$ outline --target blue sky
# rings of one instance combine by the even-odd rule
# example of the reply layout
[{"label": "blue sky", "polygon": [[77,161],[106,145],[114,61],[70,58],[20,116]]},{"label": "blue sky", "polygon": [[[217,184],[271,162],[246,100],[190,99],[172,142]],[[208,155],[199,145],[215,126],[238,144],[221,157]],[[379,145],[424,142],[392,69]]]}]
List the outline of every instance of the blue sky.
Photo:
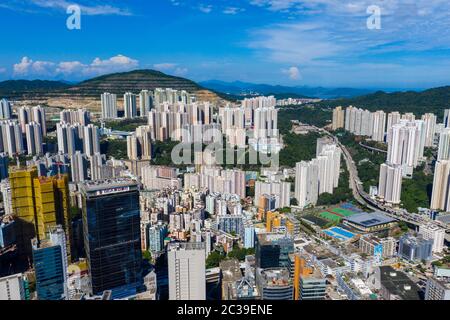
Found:
[{"label": "blue sky", "polygon": [[[424,88],[450,84],[450,0],[199,0],[131,0],[127,1],[107,0],[1,0],[0,7],[2,48],[0,52],[0,79],[60,79],[76,81],[111,72],[145,68],[150,68],[200,81],[213,79],[289,85],[370,87],[375,88]],[[81,30],[70,30],[66,28],[67,6],[76,3],[81,8]],[[373,4],[381,9],[381,29],[367,29],[367,20],[371,14],[366,11]]]}]

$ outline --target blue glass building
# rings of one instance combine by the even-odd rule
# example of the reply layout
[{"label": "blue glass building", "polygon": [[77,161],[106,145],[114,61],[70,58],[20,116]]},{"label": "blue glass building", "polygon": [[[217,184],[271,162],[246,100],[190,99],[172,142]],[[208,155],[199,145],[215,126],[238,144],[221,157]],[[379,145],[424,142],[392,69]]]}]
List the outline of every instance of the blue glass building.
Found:
[{"label": "blue glass building", "polygon": [[288,237],[283,234],[271,233],[265,234],[259,234],[256,238],[255,254],[257,267],[262,268],[275,268],[284,267],[286,268],[290,266],[289,254],[294,252],[294,244],[292,239]]},{"label": "blue glass building", "polygon": [[0,153],[0,181],[8,177],[8,170],[9,160],[8,156],[4,153]]},{"label": "blue glass building", "polygon": [[139,194],[137,183],[130,179],[121,178],[102,181],[90,181],[79,184],[83,202],[83,233],[85,249],[91,281],[91,290],[93,295],[100,295],[106,290],[111,290],[113,299],[134,296],[143,285],[140,228]]},{"label": "blue glass building", "polygon": [[65,298],[65,273],[61,246],[58,244],[54,244],[49,241],[38,242],[37,239],[33,239],[32,245],[33,247],[33,257],[36,279],[36,291],[39,300],[61,300]]}]

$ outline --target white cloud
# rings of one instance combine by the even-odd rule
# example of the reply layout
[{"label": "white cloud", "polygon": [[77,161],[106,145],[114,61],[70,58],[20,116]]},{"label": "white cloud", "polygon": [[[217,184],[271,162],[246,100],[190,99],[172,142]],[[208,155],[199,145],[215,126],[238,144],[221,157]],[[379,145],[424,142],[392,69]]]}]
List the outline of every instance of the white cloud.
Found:
[{"label": "white cloud", "polygon": [[19,75],[27,75],[33,63],[33,61],[27,57],[23,57],[19,63],[13,65],[13,70],[14,74]]},{"label": "white cloud", "polygon": [[180,76],[186,75],[188,73],[188,69],[184,67],[179,67],[174,70],[174,74]]},{"label": "white cloud", "polygon": [[282,73],[285,74],[289,75],[289,78],[292,80],[297,80],[301,78],[300,72],[298,68],[298,67],[293,66],[287,69],[282,69]]},{"label": "white cloud", "polygon": [[133,14],[129,9],[118,7],[108,4],[94,4],[99,1],[76,0],[76,3],[64,0],[30,0],[23,2],[19,2],[15,0],[1,0],[7,3],[0,6],[11,10],[29,12],[36,12],[38,8],[45,9],[50,9],[62,11],[65,13],[68,7],[75,4],[79,6],[81,10],[81,14],[90,15],[108,15],[129,16]]},{"label": "white cloud", "polygon": [[256,31],[253,35],[253,40],[249,43],[249,47],[263,51],[263,56],[277,62],[297,64],[301,64],[312,63],[316,61],[323,60],[336,54],[342,50],[341,45],[336,41],[331,41],[332,36],[320,24],[296,23],[292,24],[280,24]]},{"label": "white cloud", "polygon": [[0,67],[0,74],[5,73],[6,73],[7,69],[6,71],[6,68]]},{"label": "white cloud", "polygon": [[161,63],[157,64],[154,64],[153,67],[154,68],[157,70],[163,71],[167,70],[171,70],[175,68],[176,68],[177,64],[175,63]]},{"label": "white cloud", "polygon": [[179,64],[175,63],[169,63],[165,62],[167,63],[161,63],[155,64],[154,63],[153,68],[159,71],[166,72],[170,73],[175,75],[182,76],[188,73],[188,69],[185,67],[179,66]]},{"label": "white cloud", "polygon": [[81,76],[87,77],[116,72],[128,71],[137,68],[139,65],[139,61],[122,55],[117,55],[110,58],[103,60],[97,57],[90,64],[85,64],[79,61],[64,61],[60,62],[42,61],[34,61],[27,57],[23,57],[20,62],[13,65],[14,76],[38,76],[55,77],[60,75],[69,76],[74,76],[78,78]]},{"label": "white cloud", "polygon": [[234,15],[239,13],[240,12],[246,11],[245,10],[244,8],[232,7],[226,7],[222,12],[225,14]]},{"label": "white cloud", "polygon": [[213,6],[211,5],[204,5],[202,4],[198,6],[198,8],[201,12],[206,13],[206,14],[211,12],[213,10]]}]

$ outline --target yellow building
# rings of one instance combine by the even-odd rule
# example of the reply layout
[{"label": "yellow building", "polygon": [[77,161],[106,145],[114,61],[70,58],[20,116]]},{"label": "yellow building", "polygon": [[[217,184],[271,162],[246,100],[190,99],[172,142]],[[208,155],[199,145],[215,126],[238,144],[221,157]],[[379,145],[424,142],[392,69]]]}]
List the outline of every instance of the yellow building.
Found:
[{"label": "yellow building", "polygon": [[294,236],[295,230],[295,226],[293,222],[288,219],[286,219],[286,223],[285,221],[287,232],[292,236]]},{"label": "yellow building", "polygon": [[45,239],[49,228],[58,225],[62,226],[66,234],[66,240],[68,247],[69,262],[70,260],[70,223],[69,218],[70,203],[67,176],[61,175],[50,177],[38,177],[36,167],[11,167],[10,172],[11,190],[13,211],[14,215],[18,218],[20,230],[19,235],[19,245],[27,255],[31,253],[31,239],[36,237],[38,241]]},{"label": "yellow building", "polygon": [[33,182],[36,177],[37,179],[37,167],[11,167],[9,170],[9,176],[11,188],[11,195],[13,214],[15,215],[19,231],[17,235],[18,244],[21,255],[31,256],[32,247],[31,246],[31,239],[36,236],[36,226],[35,224],[36,214],[35,210]]},{"label": "yellow building", "polygon": [[45,239],[47,233],[50,227],[58,225],[62,226],[66,234],[67,249],[69,261],[70,261],[70,229],[69,216],[70,204],[68,186],[68,178],[64,175],[57,175],[59,176],[45,177],[39,177],[34,179],[34,190],[36,210],[36,226],[38,239]]}]

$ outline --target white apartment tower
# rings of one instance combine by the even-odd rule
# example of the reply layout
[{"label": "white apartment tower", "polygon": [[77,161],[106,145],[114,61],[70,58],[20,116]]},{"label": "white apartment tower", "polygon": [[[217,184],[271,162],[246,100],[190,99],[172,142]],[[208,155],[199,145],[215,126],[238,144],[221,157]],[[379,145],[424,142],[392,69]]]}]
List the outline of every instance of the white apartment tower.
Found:
[{"label": "white apartment tower", "polygon": [[382,164],[380,167],[379,183],[378,190],[378,197],[385,202],[391,204],[396,205],[400,204],[401,200],[402,174],[402,166],[395,166],[387,164]]},{"label": "white apartment tower", "polygon": [[372,116],[373,121],[372,140],[379,142],[383,142],[384,140],[386,124],[386,113],[383,111],[376,111]]},{"label": "white apartment tower", "polygon": [[1,99],[0,102],[0,119],[10,119],[12,115],[12,109],[11,104],[8,100],[4,99]]},{"label": "white apartment tower", "polygon": [[140,115],[142,117],[143,117],[147,116],[151,108],[152,104],[152,98],[151,93],[147,90],[142,90],[139,95]]},{"label": "white apartment tower", "polygon": [[98,127],[93,125],[94,124],[90,124],[88,125],[83,127],[83,134],[84,152],[88,157],[92,156],[96,153],[100,153],[100,144]]},{"label": "white apartment tower", "polygon": [[43,155],[42,132],[41,127],[39,123],[33,122],[29,122],[31,123],[26,124],[26,135],[27,147],[28,155]]},{"label": "white apartment tower", "polygon": [[434,176],[431,202],[430,209],[435,210],[439,210],[450,211],[450,179],[450,160],[442,160],[436,162]]},{"label": "white apartment tower", "polygon": [[205,250],[205,242],[189,242],[187,243],[171,243],[168,247],[169,300],[206,300],[206,287],[205,264],[206,257]]},{"label": "white apartment tower", "polygon": [[440,134],[438,151],[438,155],[437,160],[450,160],[450,128],[445,128]]},{"label": "white apartment tower", "polygon": [[436,130],[437,116],[432,113],[427,113],[423,115],[422,114],[422,119],[424,122],[425,137],[425,141],[424,146],[427,147],[433,147],[434,142],[434,138]]},{"label": "white apartment tower", "polygon": [[340,128],[344,128],[344,124],[345,112],[341,106],[339,106],[334,109],[333,108],[332,126],[332,130],[336,130]]},{"label": "white apartment tower", "polygon": [[105,119],[113,119],[117,118],[117,98],[116,94],[113,94],[106,92],[101,95],[101,104],[102,118]]},{"label": "white apartment tower", "polygon": [[135,118],[137,115],[136,96],[136,95],[130,92],[128,92],[124,94],[124,117],[127,118]]},{"label": "white apartment tower", "polygon": [[295,198],[297,199],[299,207],[304,208],[310,205],[315,205],[318,199],[319,167],[316,161],[312,161],[308,162],[303,161],[296,164],[295,189]]}]

